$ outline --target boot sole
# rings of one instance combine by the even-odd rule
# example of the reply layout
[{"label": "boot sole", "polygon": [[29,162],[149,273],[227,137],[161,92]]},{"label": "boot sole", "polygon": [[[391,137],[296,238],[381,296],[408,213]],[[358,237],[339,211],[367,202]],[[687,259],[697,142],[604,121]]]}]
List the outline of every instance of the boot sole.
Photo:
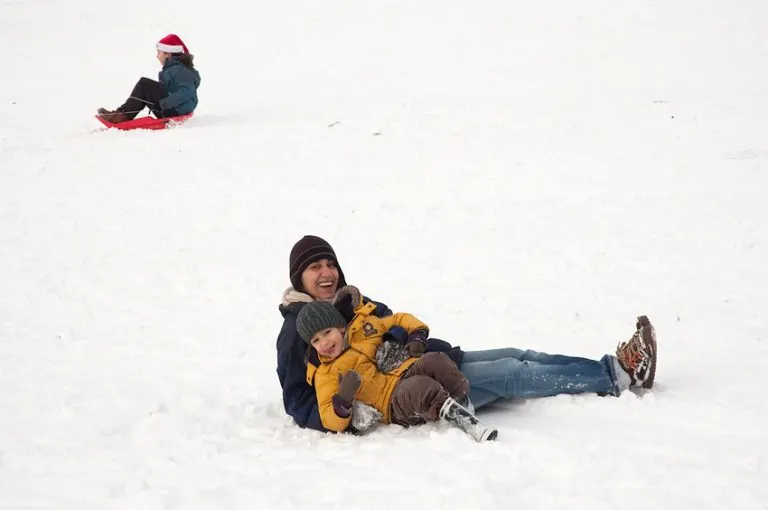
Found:
[{"label": "boot sole", "polygon": [[650,389],[653,387],[655,376],[657,360],[657,345],[655,331],[647,316],[638,316],[638,322],[641,327],[640,332],[643,343],[648,346],[652,353],[650,366],[648,375],[642,384],[641,388]]}]

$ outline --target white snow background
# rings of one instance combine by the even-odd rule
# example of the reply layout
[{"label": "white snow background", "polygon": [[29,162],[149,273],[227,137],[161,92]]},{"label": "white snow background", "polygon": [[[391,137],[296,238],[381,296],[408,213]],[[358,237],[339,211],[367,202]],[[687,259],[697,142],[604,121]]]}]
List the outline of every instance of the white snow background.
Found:
[{"label": "white snow background", "polygon": [[[763,0],[582,1],[394,0],[243,2],[0,0],[0,501],[1,509],[591,509],[767,509],[768,497],[766,373],[768,125],[768,4]],[[288,252],[295,241],[308,232],[324,237],[335,247],[348,281],[397,311],[413,312],[431,326],[433,335],[470,349],[512,346],[598,358],[632,335],[636,315],[648,314],[657,328],[660,352],[656,388],[645,395],[559,397],[497,404],[480,415],[499,428],[499,442],[480,445],[450,427],[383,428],[364,438],[299,430],[284,413],[275,368],[280,294],[288,284]],[[98,106],[118,107],[140,75],[156,77],[155,42],[170,31],[180,34],[195,55],[202,79],[196,116],[181,128],[158,132],[104,131],[92,116]]]}]

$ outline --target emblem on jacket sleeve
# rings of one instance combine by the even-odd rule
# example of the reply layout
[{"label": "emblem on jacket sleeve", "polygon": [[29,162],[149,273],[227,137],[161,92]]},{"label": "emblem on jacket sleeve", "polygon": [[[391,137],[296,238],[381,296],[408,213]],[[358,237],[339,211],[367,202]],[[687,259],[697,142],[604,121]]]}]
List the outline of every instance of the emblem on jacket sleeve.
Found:
[{"label": "emblem on jacket sleeve", "polygon": [[374,326],[368,322],[364,322],[362,327],[363,333],[365,337],[368,337],[374,335],[378,333]]}]

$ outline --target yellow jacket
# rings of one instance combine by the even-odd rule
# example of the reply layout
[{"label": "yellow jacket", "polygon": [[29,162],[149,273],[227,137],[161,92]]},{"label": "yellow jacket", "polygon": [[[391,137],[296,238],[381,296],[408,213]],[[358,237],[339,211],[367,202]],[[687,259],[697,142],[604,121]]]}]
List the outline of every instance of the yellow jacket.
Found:
[{"label": "yellow jacket", "polygon": [[348,324],[345,337],[349,344],[349,348],[333,361],[320,356],[321,365],[316,368],[310,363],[307,368],[307,382],[315,387],[319,412],[324,427],[329,430],[344,431],[349,424],[351,417],[341,418],[333,410],[332,398],[338,392],[339,376],[353,369],[360,375],[362,382],[355,396],[356,399],[374,407],[383,414],[385,424],[391,422],[390,406],[391,396],[402,374],[415,362],[417,358],[410,358],[396,369],[388,373],[378,371],[375,359],[376,348],[383,343],[382,335],[394,325],[403,327],[410,333],[420,329],[428,330],[428,326],[409,313],[397,313],[391,316],[380,318],[370,314],[376,308],[373,303],[359,305],[355,310],[355,318]]}]

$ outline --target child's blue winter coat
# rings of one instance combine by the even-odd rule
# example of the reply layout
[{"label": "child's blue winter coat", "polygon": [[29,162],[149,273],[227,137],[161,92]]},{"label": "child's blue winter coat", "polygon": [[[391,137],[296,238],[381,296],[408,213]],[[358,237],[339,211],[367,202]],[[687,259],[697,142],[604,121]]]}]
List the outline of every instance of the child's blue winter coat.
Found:
[{"label": "child's blue winter coat", "polygon": [[166,94],[160,101],[160,107],[162,111],[173,110],[179,115],[189,114],[194,111],[198,103],[197,90],[201,81],[200,76],[197,70],[188,68],[176,57],[170,57],[166,61],[159,73],[159,81],[164,87]]}]

